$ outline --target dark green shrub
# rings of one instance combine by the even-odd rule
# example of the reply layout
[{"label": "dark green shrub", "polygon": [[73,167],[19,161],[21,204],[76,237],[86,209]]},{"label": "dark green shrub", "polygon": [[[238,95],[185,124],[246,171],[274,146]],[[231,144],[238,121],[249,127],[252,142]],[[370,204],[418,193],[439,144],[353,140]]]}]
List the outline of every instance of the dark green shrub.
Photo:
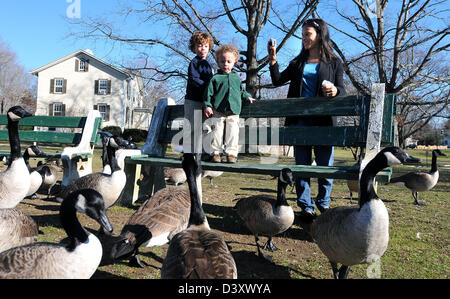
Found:
[{"label": "dark green shrub", "polygon": [[122,135],[123,138],[128,140],[129,138],[130,137],[131,137],[133,142],[145,142],[147,138],[148,132],[147,130],[135,129],[125,129]]},{"label": "dark green shrub", "polygon": [[101,130],[105,132],[111,133],[113,135],[118,136],[122,136],[122,131],[120,127],[116,126],[108,126],[101,129]]}]

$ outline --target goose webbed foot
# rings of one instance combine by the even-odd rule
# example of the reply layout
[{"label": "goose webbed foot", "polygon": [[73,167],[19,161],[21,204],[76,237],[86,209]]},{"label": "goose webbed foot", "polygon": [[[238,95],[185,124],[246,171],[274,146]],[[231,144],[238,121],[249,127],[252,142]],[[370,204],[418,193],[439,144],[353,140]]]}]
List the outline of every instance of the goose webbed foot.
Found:
[{"label": "goose webbed foot", "polygon": [[347,279],[347,278],[349,271],[350,267],[349,266],[345,266],[343,264],[339,270],[338,280],[339,279]]},{"label": "goose webbed foot", "polygon": [[258,238],[255,234],[255,241],[257,248],[258,256],[262,258],[271,263],[273,262],[273,258],[270,256],[263,253],[262,252],[259,245],[258,241],[260,240]]},{"label": "goose webbed foot", "polygon": [[412,194],[414,199],[414,204],[420,206],[424,206],[427,205],[423,202],[419,202],[418,198],[418,194],[417,192],[413,192]]},{"label": "goose webbed foot", "polygon": [[148,264],[140,259],[138,254],[136,254],[132,256],[129,261],[129,266],[133,267],[137,267],[144,268],[148,266]]},{"label": "goose webbed foot", "polygon": [[332,269],[334,278],[337,279],[347,279],[350,267],[348,266],[343,265],[339,268],[338,268],[336,263],[332,262],[330,262]]},{"label": "goose webbed foot", "polygon": [[265,250],[272,251],[274,251],[278,250],[278,249],[272,241],[272,238],[269,238],[262,248]]}]

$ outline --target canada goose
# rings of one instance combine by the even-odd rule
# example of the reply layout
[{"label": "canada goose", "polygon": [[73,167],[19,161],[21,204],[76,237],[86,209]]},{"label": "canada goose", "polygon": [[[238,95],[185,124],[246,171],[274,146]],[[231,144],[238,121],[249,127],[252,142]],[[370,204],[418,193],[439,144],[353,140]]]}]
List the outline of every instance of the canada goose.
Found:
[{"label": "canada goose", "polygon": [[14,247],[21,246],[32,243],[37,242],[38,236],[38,226],[34,220],[23,212],[16,208],[11,209],[0,209],[0,252],[6,251],[6,250]]},{"label": "canada goose", "polygon": [[216,187],[217,189],[217,186],[213,184],[213,179],[222,175],[223,173],[223,171],[218,171],[204,170],[202,173],[202,179],[205,178],[209,178],[210,182],[210,185]]},{"label": "canada goose", "polygon": [[439,173],[437,163],[437,156],[447,156],[438,149],[432,150],[432,160],[431,169],[429,173],[421,172],[410,172],[398,177],[392,178],[389,183],[404,186],[412,191],[412,195],[414,199],[414,204],[422,206],[426,203],[418,201],[418,192],[428,191],[432,189],[437,183],[439,178]]},{"label": "canada goose", "polygon": [[174,235],[187,227],[188,223],[190,207],[190,202],[188,189],[185,185],[176,187],[164,188],[158,191],[150,198],[144,202],[141,206],[129,219],[121,231],[120,237],[112,247],[111,252],[111,256],[113,260],[119,260],[129,258],[130,265],[134,266],[145,267],[146,263],[140,260],[138,251],[140,247],[162,246],[170,241]]},{"label": "canada goose", "polygon": [[70,240],[69,244],[41,243],[36,243],[10,249],[4,252],[0,253],[0,278],[8,278],[15,279],[19,278],[34,279],[85,279],[89,278],[93,275],[101,261],[103,251],[101,243],[96,236],[87,232],[82,226],[77,218],[76,211],[82,212],[98,222],[105,229],[112,232],[112,227],[106,214],[102,196],[97,191],[90,189],[82,189],[70,194],[62,203],[60,209],[60,218],[62,225]]},{"label": "canada goose", "polygon": [[[316,218],[310,227],[310,232],[320,249],[329,259],[335,278],[346,278],[351,265],[376,262],[383,255],[387,247],[389,239],[389,215],[384,203],[378,197],[374,188],[374,180],[377,173],[385,167],[406,162],[417,162],[418,160],[397,147],[388,147],[379,152],[367,165],[362,172],[359,182],[360,188],[359,205],[337,207],[329,209]],[[343,265],[338,269],[337,263]]]},{"label": "canada goose", "polygon": [[280,171],[278,178],[277,197],[263,195],[253,196],[241,199],[237,202],[234,208],[249,230],[253,233],[259,256],[271,262],[272,258],[262,253],[260,249],[258,235],[264,235],[269,238],[263,247],[263,249],[272,251],[277,250],[276,246],[272,243],[272,237],[287,230],[294,223],[294,214],[293,210],[287,202],[285,194],[287,185],[293,185],[293,176],[290,169],[285,168]]},{"label": "canada goose", "polygon": [[102,147],[102,164],[103,168],[102,173],[109,174],[111,174],[112,173],[111,168],[108,157],[107,147],[110,137],[114,136],[111,133],[103,131],[99,131],[100,137],[101,135]]},{"label": "canada goose", "polygon": [[161,268],[161,276],[164,280],[168,278],[175,279],[211,279],[220,278],[227,279],[237,279],[237,270],[235,262],[226,244],[218,233],[211,231],[202,207],[201,198],[201,185],[198,179],[201,175],[201,163],[199,154],[195,156],[186,152],[183,156],[182,166],[186,173],[191,203],[188,228],[175,235],[170,242],[168,249]]},{"label": "canada goose", "polygon": [[24,152],[23,157],[30,174],[30,187],[27,193],[26,197],[31,196],[31,198],[36,198],[35,194],[41,186],[45,178],[45,173],[41,172],[42,173],[38,172],[36,168],[32,168],[29,163],[29,157],[45,156],[45,154],[38,146],[34,145],[32,145],[27,148]]},{"label": "canada goose", "polygon": [[164,176],[165,180],[169,182],[175,184],[173,185],[177,186],[184,183],[186,180],[186,175],[183,169],[179,168],[175,168],[165,167],[164,170]]},{"label": "canada goose", "polygon": [[0,173],[0,208],[14,208],[27,194],[31,185],[29,171],[22,156],[18,128],[20,119],[31,116],[32,115],[19,106],[14,106],[9,109],[7,113],[8,125],[8,132],[10,147],[10,159],[9,164],[6,170]]},{"label": "canada goose", "polygon": [[111,165],[112,173],[108,174],[98,172],[89,174],[79,178],[73,181],[63,189],[57,197],[57,201],[61,202],[63,199],[76,190],[83,189],[93,189],[97,191],[102,195],[105,205],[105,209],[107,209],[116,203],[126,183],[126,177],[124,172],[118,165],[115,155],[116,150],[120,147],[124,145],[123,138],[114,135],[113,137],[109,138],[107,147],[108,157]]},{"label": "canada goose", "polygon": [[58,171],[62,169],[58,166],[57,161],[47,160],[46,164],[41,162],[43,161],[39,161],[37,165],[36,170],[38,172],[42,175],[44,176],[43,182],[40,189],[46,190],[47,194],[47,199],[48,199],[51,193],[52,188],[54,187],[58,180]]}]

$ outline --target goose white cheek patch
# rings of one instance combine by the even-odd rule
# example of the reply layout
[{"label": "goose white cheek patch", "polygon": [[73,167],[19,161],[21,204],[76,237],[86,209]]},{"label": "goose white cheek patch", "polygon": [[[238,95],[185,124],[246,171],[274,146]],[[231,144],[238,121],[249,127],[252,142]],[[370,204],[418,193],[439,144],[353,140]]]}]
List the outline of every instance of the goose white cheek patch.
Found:
[{"label": "goose white cheek patch", "polygon": [[388,163],[388,165],[392,165],[401,164],[403,163],[396,157],[391,153],[390,152],[386,152],[385,155],[387,159]]},{"label": "goose white cheek patch", "polygon": [[22,118],[18,116],[12,112],[8,112],[8,115],[11,120],[16,121],[20,120]]},{"label": "goose white cheek patch", "polygon": [[86,199],[82,194],[78,195],[78,199],[76,204],[76,208],[79,212],[84,213],[85,213],[86,209]]}]

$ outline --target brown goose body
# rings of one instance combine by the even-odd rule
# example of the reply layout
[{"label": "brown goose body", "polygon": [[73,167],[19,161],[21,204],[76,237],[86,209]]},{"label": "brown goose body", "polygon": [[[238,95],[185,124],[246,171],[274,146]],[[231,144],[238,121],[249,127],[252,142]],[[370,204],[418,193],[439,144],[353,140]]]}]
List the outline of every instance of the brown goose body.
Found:
[{"label": "brown goose body", "polygon": [[186,176],[182,168],[171,168],[167,167],[165,168],[164,169],[164,174],[165,180],[169,182],[175,184],[173,185],[177,186],[184,183],[186,180]]},{"label": "brown goose body", "polygon": [[139,260],[138,253],[139,247],[145,247],[160,246],[169,242],[175,234],[185,229],[188,224],[190,207],[189,192],[187,186],[179,186],[177,187],[167,187],[156,192],[153,196],[143,203],[139,209],[131,216],[121,231],[120,238],[111,250],[111,257],[115,260],[131,257],[130,262],[138,265],[142,267],[146,265]]},{"label": "brown goose body", "polygon": [[161,277],[167,279],[237,279],[237,270],[235,262],[226,244],[220,234],[210,230],[207,220],[202,207],[202,198],[201,181],[197,183],[201,176],[201,169],[200,154],[195,158],[193,154],[184,154],[182,163],[183,168],[186,173],[191,204],[190,209],[189,224],[188,228],[175,235],[170,242],[168,250],[161,269]]},{"label": "brown goose body", "polygon": [[162,278],[200,279],[237,279],[237,271],[234,260],[221,236],[215,232],[209,230],[197,229],[186,229],[175,236],[172,240],[165,259],[162,270]]},{"label": "brown goose body", "polygon": [[34,220],[19,209],[0,209],[0,253],[6,250],[14,247],[26,245],[32,243],[37,242],[38,238],[38,226]]}]

